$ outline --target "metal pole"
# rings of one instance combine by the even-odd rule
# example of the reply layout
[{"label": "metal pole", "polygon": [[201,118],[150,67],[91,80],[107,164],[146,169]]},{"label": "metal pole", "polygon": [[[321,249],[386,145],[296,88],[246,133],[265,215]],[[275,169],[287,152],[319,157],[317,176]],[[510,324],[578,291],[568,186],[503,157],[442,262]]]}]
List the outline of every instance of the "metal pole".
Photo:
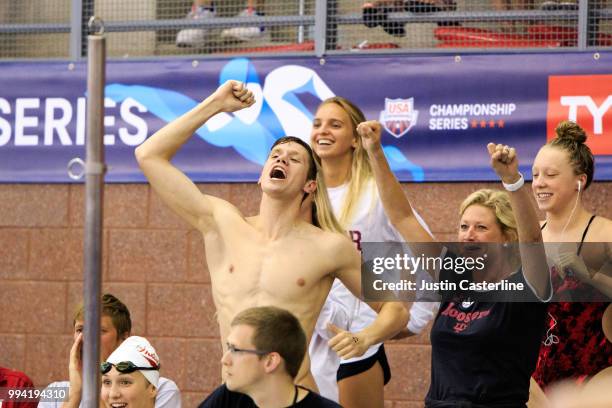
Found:
[{"label": "metal pole", "polygon": [[589,25],[588,16],[589,12],[588,7],[588,0],[579,0],[578,5],[579,5],[578,24],[578,41],[577,45],[578,49],[582,51],[586,50],[587,46],[588,31]]},{"label": "metal pole", "polygon": [[[106,47],[103,25],[99,19],[92,17],[89,23],[92,34],[88,36],[87,124],[86,159],[85,171],[86,175],[85,254],[84,298],[85,318],[83,354],[83,383],[82,406],[98,408],[100,388],[99,354],[100,346],[100,324],[102,241],[102,206],[105,166],[104,162],[103,123]],[[93,26],[98,24],[97,32],[93,30]]]},{"label": "metal pole", "polygon": [[82,58],[82,32],[83,28],[82,19],[82,0],[72,0],[71,3],[70,37],[69,41],[70,51],[70,59],[75,60]]},{"label": "metal pole", "polygon": [[[299,0],[298,9],[298,13],[300,17],[303,17],[305,13],[305,0]],[[301,43],[300,44],[304,42],[304,27],[305,26],[301,25],[298,28],[298,43]]]},{"label": "metal pole", "polygon": [[317,57],[321,57],[325,54],[326,46],[327,15],[327,0],[315,0],[315,20],[314,33],[315,49],[315,53]]}]

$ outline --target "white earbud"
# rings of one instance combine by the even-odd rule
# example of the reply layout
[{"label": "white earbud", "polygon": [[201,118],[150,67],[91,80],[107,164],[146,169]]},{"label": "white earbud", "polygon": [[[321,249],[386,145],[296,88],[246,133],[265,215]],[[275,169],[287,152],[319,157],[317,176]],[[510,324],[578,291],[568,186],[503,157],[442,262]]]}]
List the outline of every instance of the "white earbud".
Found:
[{"label": "white earbud", "polygon": [[581,181],[578,181],[578,193],[582,192],[581,191]]}]

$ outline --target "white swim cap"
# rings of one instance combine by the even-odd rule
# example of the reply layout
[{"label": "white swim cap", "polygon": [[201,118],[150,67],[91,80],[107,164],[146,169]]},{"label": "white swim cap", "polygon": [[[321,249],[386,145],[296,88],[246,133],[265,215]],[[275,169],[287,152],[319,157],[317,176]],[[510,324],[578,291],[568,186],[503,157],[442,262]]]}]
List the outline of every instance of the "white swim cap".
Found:
[{"label": "white swim cap", "polygon": [[131,336],[121,343],[119,347],[108,357],[107,362],[116,365],[122,362],[132,362],[135,366],[145,368],[157,368],[154,370],[136,370],[141,372],[150,383],[156,387],[158,386],[160,362],[156,352],[147,339],[137,336]]}]

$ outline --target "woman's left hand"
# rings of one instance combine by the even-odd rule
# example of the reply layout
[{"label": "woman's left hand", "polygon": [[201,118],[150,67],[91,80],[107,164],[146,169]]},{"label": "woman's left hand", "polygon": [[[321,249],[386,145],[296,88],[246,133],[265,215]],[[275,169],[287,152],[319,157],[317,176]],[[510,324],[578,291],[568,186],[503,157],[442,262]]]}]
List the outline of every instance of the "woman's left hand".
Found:
[{"label": "woman's left hand", "polygon": [[370,153],[376,152],[378,150],[382,148],[380,143],[382,130],[381,124],[377,121],[373,120],[360,123],[357,127],[357,133],[361,138],[363,146],[366,151]]},{"label": "woman's left hand", "polygon": [[366,352],[369,347],[364,338],[358,333],[353,333],[342,329],[330,323],[327,324],[328,331],[334,335],[328,342],[329,347],[333,349],[337,353],[340,358],[345,359],[362,356]]},{"label": "woman's left hand", "polygon": [[518,160],[515,148],[505,145],[490,143],[487,146],[491,161],[491,166],[503,182],[507,184],[512,184],[518,181],[520,177],[520,174],[518,170]]},{"label": "woman's left hand", "polygon": [[581,257],[577,256],[577,245],[574,243],[562,243],[557,250],[556,264],[557,264],[559,273],[564,279],[566,275],[574,276],[579,279],[586,282],[590,281],[592,277],[591,273]]}]

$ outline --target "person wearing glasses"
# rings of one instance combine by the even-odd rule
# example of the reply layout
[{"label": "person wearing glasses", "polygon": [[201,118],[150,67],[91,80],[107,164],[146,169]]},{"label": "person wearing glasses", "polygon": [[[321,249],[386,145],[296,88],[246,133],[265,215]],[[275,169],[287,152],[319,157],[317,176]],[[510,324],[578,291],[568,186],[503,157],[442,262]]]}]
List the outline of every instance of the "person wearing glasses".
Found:
[{"label": "person wearing glasses", "polygon": [[154,408],[160,376],[159,377],[160,362],[157,353],[147,339],[137,336],[131,336],[126,339],[108,358],[105,362],[101,362],[101,398],[106,408],[125,407]]},{"label": "person wearing glasses", "polygon": [[[82,407],[81,401],[82,393],[82,354],[84,318],[84,306],[80,304],[73,318],[73,335],[74,341],[70,352],[69,363],[69,381],[59,381],[51,384],[45,389],[50,391],[59,388],[68,389],[68,399],[64,401],[43,401],[38,404],[38,408],[71,408]],[[107,293],[102,296],[101,306],[100,345],[100,361],[104,361],[130,336],[132,324],[129,310],[125,304],[111,294]],[[155,408],[181,408],[181,397],[180,392],[176,384],[168,378],[160,377],[156,389]]]},{"label": "person wearing glasses", "polygon": [[239,313],[231,322],[231,328],[226,340],[226,350],[221,360],[225,382],[200,404],[199,408],[256,408],[288,407],[303,408],[317,407],[326,408],[336,408],[341,406],[305,388],[294,384],[294,380],[299,370],[307,350],[307,337],[298,319],[288,311],[277,307],[268,306],[249,308]]}]

